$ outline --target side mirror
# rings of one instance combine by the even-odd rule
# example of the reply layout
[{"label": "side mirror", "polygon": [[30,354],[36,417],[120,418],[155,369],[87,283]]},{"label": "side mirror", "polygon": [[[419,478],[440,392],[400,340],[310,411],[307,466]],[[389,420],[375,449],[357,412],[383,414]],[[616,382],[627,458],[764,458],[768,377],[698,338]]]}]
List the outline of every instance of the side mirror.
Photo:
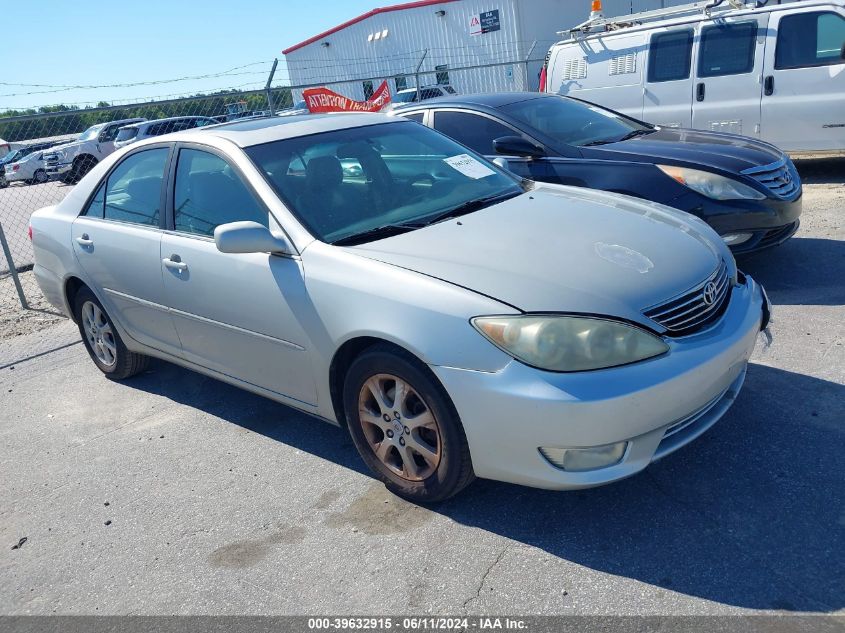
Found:
[{"label": "side mirror", "polygon": [[545,151],[524,138],[520,136],[506,136],[493,140],[493,147],[498,154],[532,158],[538,158],[546,155]]},{"label": "side mirror", "polygon": [[214,232],[215,243],[218,250],[225,253],[256,253],[289,254],[291,250],[286,240],[272,234],[268,228],[256,222],[248,221],[241,221],[219,225]]}]

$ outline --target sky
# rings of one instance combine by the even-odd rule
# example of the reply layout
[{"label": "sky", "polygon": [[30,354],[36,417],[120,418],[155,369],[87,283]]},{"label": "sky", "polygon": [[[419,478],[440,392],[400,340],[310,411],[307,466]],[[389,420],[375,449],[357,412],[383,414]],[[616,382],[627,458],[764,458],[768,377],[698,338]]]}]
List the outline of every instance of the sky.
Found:
[{"label": "sky", "polygon": [[[58,104],[95,104],[100,101],[125,102],[239,87],[245,89],[264,87],[274,58],[281,59],[274,84],[283,83],[286,77],[281,50],[376,7],[397,4],[401,0],[228,0],[145,0],[136,3],[125,0],[39,0],[36,12],[30,2],[8,2],[3,5],[4,62],[0,68],[0,111]],[[231,71],[228,75],[131,87],[116,87],[121,84],[158,81],[220,74]],[[66,89],[54,86],[115,86],[106,88]]]}]

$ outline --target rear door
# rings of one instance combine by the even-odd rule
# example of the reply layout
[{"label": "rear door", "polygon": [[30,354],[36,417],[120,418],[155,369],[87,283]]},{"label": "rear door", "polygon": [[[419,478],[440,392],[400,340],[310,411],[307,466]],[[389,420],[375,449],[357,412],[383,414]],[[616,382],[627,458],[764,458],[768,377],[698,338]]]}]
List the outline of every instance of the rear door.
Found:
[{"label": "rear door", "polygon": [[76,256],[110,315],[123,327],[132,338],[148,346],[177,355],[180,351],[180,344],[171,318],[166,309],[162,282],[160,245],[162,236],[163,182],[169,159],[170,146],[160,146],[130,154],[117,165],[103,181],[79,217],[74,221],[72,230],[73,248]]},{"label": "rear door", "polygon": [[693,102],[692,128],[759,137],[760,127],[763,64],[767,37],[768,11],[700,22],[698,26],[698,44],[695,65],[696,72]]},{"label": "rear door", "polygon": [[695,32],[693,26],[657,30],[650,36],[647,57],[644,88],[644,104],[641,120],[668,127],[680,127],[689,128],[692,124],[692,98],[693,92],[692,55]]},{"label": "rear door", "polygon": [[845,44],[845,12],[840,8],[809,10],[798,7],[773,13],[769,28],[777,33],[776,45],[767,47],[764,76],[764,94],[762,104],[762,138],[786,150],[842,150],[845,146],[845,60],[843,56]]}]

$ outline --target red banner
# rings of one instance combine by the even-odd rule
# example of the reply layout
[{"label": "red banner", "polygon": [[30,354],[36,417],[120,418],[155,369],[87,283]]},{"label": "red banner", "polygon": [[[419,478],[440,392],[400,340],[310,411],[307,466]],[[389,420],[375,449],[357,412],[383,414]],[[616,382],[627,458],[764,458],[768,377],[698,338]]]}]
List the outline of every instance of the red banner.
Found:
[{"label": "red banner", "polygon": [[369,100],[362,102],[353,100],[325,88],[304,89],[303,95],[308,109],[311,113],[348,112],[378,112],[386,105],[391,102],[391,96],[387,82],[384,80]]}]

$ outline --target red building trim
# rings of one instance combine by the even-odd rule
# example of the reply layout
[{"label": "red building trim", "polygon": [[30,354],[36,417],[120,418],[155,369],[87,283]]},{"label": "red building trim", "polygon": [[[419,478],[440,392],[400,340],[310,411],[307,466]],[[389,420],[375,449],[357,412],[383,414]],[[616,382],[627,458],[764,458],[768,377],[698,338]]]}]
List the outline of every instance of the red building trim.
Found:
[{"label": "red building trim", "polygon": [[321,33],[282,51],[285,55],[329,36],[348,27],[379,14],[397,11],[453,2],[458,0],[419,0],[381,8],[377,8]]}]

